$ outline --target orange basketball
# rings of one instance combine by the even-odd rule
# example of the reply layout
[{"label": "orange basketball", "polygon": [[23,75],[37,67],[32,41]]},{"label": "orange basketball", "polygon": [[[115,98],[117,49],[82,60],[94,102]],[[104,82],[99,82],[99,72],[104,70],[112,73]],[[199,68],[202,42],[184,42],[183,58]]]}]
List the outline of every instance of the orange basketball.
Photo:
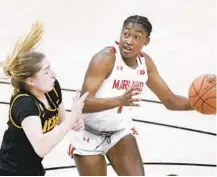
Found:
[{"label": "orange basketball", "polygon": [[188,95],[190,103],[195,110],[203,114],[209,115],[210,114],[216,114],[216,75],[212,74],[206,74],[196,78],[192,83],[189,89],[189,91]]}]

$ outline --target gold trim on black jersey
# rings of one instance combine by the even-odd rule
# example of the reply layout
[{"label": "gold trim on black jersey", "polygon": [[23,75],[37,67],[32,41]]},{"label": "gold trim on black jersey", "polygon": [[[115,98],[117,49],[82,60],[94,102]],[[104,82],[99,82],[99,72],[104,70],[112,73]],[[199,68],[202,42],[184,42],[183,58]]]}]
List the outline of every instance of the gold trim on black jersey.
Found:
[{"label": "gold trim on black jersey", "polygon": [[43,116],[42,115],[42,112],[40,108],[38,103],[34,100],[37,107],[39,111],[39,117]]},{"label": "gold trim on black jersey", "polygon": [[[25,94],[20,94],[15,97],[10,105],[9,114],[9,118],[13,125],[17,128],[22,129],[22,126],[17,125],[14,121],[11,114],[13,113],[11,113],[13,105],[16,100],[17,99],[22,96],[27,96],[27,97],[31,95]],[[35,102],[37,107],[39,111],[39,115],[41,115],[41,111],[37,103]]]},{"label": "gold trim on black jersey", "polygon": [[59,96],[55,88],[56,87],[53,88],[54,92],[59,99]]},{"label": "gold trim on black jersey", "polygon": [[54,108],[53,110],[51,107],[49,108],[46,107],[47,110],[52,111],[56,111],[57,109],[56,105],[54,104],[52,99],[50,98],[49,94],[46,93],[47,96],[52,104],[53,104]]},{"label": "gold trim on black jersey", "polygon": [[59,99],[59,96],[55,88],[55,86],[53,89],[55,94],[56,94],[57,98],[56,103],[58,106],[60,101]]}]

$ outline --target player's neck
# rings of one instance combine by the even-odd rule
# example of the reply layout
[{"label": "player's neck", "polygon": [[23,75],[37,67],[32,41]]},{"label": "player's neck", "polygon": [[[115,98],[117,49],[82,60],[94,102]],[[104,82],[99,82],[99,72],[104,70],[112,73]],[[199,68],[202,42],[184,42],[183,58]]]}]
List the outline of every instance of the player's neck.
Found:
[{"label": "player's neck", "polygon": [[30,94],[32,94],[38,99],[40,100],[44,100],[45,96],[45,93],[37,90],[33,88],[28,90],[32,93]]},{"label": "player's neck", "polygon": [[126,62],[124,63],[130,67],[130,68],[134,68],[135,69],[138,65],[136,59],[136,57],[128,58],[126,58],[122,57],[124,62]]}]

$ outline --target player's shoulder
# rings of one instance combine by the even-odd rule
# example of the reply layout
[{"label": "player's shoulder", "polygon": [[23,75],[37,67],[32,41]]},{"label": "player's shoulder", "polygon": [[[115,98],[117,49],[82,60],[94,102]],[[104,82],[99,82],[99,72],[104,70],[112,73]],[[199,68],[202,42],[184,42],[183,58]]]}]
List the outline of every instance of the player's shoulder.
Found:
[{"label": "player's shoulder", "polygon": [[10,103],[11,106],[16,105],[21,105],[19,104],[26,105],[30,106],[35,105],[34,97],[31,94],[24,90],[21,90],[15,89],[13,92]]},{"label": "player's shoulder", "polygon": [[145,60],[148,71],[150,71],[152,67],[155,67],[155,64],[153,60],[150,56],[151,55],[149,55],[145,52],[141,52],[140,55],[142,55],[143,59]]},{"label": "player's shoulder", "polygon": [[151,56],[150,58],[150,54],[149,56],[146,52],[140,52],[139,55],[143,58],[145,58],[143,59],[148,61],[148,62],[152,61]]},{"label": "player's shoulder", "polygon": [[115,57],[116,49],[113,47],[105,47],[99,51],[95,54],[93,58],[107,58],[107,57],[111,58]]},{"label": "player's shoulder", "polygon": [[14,89],[12,95],[11,100],[14,101],[18,99],[25,99],[23,98],[28,99],[32,99],[32,95],[27,91],[23,89]]},{"label": "player's shoulder", "polygon": [[113,64],[115,62],[116,56],[115,58],[116,49],[113,47],[105,47],[99,51],[93,56],[91,61],[92,63],[105,64]]}]

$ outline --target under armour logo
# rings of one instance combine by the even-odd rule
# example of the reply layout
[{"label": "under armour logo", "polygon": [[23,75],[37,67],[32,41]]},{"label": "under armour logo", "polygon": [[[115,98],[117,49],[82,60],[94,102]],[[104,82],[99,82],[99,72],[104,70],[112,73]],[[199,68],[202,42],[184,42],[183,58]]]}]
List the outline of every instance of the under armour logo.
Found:
[{"label": "under armour logo", "polygon": [[90,140],[90,138],[83,137],[83,141],[89,142]]},{"label": "under armour logo", "polygon": [[121,70],[122,71],[123,70],[123,66],[117,66],[117,70]]}]

